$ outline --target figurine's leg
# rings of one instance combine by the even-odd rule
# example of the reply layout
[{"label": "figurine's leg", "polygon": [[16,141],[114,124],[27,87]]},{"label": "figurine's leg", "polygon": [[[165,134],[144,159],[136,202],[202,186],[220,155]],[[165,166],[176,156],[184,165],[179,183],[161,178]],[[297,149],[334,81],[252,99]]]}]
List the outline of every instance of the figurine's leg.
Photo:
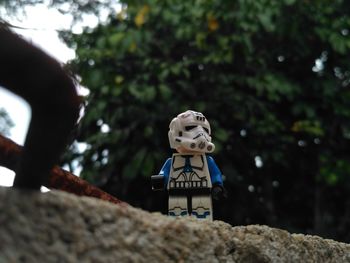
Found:
[{"label": "figurine's leg", "polygon": [[210,195],[206,195],[204,196],[193,196],[192,199],[192,215],[198,218],[199,219],[206,219],[213,220],[212,209],[212,200]]},{"label": "figurine's leg", "polygon": [[169,199],[169,203],[168,212],[169,216],[188,216],[187,199],[187,197],[185,196],[171,196],[170,194]]}]

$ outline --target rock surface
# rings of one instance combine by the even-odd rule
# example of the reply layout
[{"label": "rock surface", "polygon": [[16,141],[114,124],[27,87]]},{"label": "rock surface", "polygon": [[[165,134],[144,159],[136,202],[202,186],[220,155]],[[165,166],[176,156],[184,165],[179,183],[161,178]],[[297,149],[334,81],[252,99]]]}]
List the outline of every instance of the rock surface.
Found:
[{"label": "rock surface", "polygon": [[45,194],[41,193],[25,192],[8,188],[0,188],[1,209],[0,220],[0,262],[95,262],[243,262],[350,262],[350,245],[314,236],[307,236],[299,234],[290,234],[286,231],[257,225],[233,227],[220,221],[210,222],[187,219],[173,219],[156,213],[152,214],[129,206],[120,206],[91,198],[74,196],[63,192],[53,191]]}]

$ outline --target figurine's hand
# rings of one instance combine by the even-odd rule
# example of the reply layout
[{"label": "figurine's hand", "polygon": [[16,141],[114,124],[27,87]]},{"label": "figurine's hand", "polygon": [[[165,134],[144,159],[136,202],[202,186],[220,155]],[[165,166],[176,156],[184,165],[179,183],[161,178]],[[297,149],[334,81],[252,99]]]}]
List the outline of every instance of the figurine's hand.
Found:
[{"label": "figurine's hand", "polygon": [[212,193],[212,198],[216,200],[220,200],[228,198],[227,197],[227,193],[226,189],[223,186],[219,185],[214,185],[212,188],[211,195]]},{"label": "figurine's hand", "polygon": [[153,175],[152,177],[151,175],[152,190],[155,191],[164,190],[164,176],[158,175]]}]

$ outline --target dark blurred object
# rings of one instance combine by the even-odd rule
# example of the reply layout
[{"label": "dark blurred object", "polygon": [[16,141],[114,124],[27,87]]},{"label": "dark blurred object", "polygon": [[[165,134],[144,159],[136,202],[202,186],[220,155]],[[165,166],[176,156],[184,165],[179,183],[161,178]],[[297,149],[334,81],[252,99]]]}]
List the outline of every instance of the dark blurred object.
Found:
[{"label": "dark blurred object", "polygon": [[80,108],[80,100],[77,94],[74,82],[66,73],[58,62],[41,50],[20,37],[9,28],[9,24],[0,21],[0,37],[1,41],[0,50],[0,85],[20,96],[27,101],[31,108],[32,115],[25,141],[22,155],[15,170],[14,187],[21,188],[38,190],[44,181],[49,177],[49,173],[52,168],[59,160],[59,158],[66,146],[70,134],[78,119]]},{"label": "dark blurred object", "polygon": [[[64,191],[75,194],[81,196],[88,196],[96,198],[110,202],[120,205],[127,205],[127,204],[108,194],[104,192],[100,189],[90,184],[84,180],[74,175],[69,172],[64,170],[57,166],[54,166],[50,173],[50,176],[48,181],[43,182],[43,185],[51,189],[56,189]],[[12,141],[11,140],[0,135],[0,165],[12,170],[14,170],[18,164],[23,148]]]}]

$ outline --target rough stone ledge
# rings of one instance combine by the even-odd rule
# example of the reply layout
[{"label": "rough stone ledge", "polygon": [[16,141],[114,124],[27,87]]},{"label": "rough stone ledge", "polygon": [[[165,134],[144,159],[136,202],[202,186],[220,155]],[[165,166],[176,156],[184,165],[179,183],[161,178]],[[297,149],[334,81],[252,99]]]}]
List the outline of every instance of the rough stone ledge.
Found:
[{"label": "rough stone ledge", "polygon": [[48,193],[27,192],[6,188],[0,188],[1,209],[0,220],[0,263],[17,262],[168,262],[272,262],[350,262],[350,245],[314,236],[308,236],[300,234],[290,234],[286,231],[258,225],[242,226],[233,227],[221,221],[210,222],[191,219],[179,219],[169,218],[158,213],[151,213],[127,206],[119,206],[95,199],[86,197],[80,197],[57,191],[52,191]]}]

